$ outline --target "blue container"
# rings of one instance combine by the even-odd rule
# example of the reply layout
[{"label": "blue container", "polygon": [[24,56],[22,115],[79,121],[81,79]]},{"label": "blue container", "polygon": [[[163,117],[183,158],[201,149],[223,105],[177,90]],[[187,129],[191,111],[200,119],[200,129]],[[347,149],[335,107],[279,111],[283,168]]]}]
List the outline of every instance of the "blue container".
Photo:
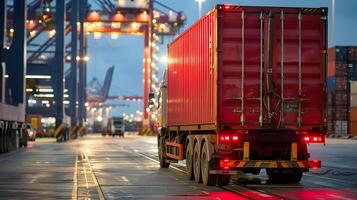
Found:
[{"label": "blue container", "polygon": [[348,56],[348,47],[337,46],[335,49],[336,57],[336,59],[334,60],[338,61],[342,61],[347,62]]},{"label": "blue container", "polygon": [[335,91],[336,87],[335,82],[335,77],[333,76],[331,76],[327,78],[327,91],[332,92],[330,91]]}]

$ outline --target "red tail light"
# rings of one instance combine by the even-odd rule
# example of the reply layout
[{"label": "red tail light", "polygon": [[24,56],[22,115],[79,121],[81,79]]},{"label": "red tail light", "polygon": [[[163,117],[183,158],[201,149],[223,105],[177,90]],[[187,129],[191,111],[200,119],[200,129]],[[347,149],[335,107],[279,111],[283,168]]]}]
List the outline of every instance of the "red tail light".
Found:
[{"label": "red tail light", "polygon": [[228,10],[232,7],[229,5],[225,5],[224,8],[226,10]]},{"label": "red tail light", "polygon": [[220,167],[225,170],[229,170],[229,161],[231,160],[227,159],[223,159],[225,160],[221,160],[220,163]]},{"label": "red tail light", "polygon": [[229,143],[233,142],[235,143],[239,141],[239,136],[237,135],[220,135],[219,138],[219,143]]},{"label": "red tail light", "polygon": [[315,169],[321,168],[321,161],[319,160],[312,160],[308,162],[310,163],[309,164],[310,168]]},{"label": "red tail light", "polygon": [[313,135],[311,136],[304,136],[303,139],[305,142],[310,143],[324,143],[325,141],[325,137],[320,135]]}]

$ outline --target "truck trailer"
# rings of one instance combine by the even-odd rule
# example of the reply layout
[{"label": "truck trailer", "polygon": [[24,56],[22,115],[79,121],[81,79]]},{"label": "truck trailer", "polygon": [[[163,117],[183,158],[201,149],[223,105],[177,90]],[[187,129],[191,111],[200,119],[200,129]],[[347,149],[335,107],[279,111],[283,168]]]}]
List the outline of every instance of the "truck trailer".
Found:
[{"label": "truck trailer", "polygon": [[176,38],[168,47],[169,62],[160,89],[158,100],[159,129],[158,144],[160,167],[167,168],[171,164],[185,159],[188,178],[207,185],[228,185],[231,175],[239,172],[257,174],[264,168],[269,178],[276,182],[299,182],[304,172],[321,167],[321,160],[309,160],[308,143],[324,143],[326,130],[326,75],[327,53],[327,8],[252,7],[248,6],[219,5]]}]

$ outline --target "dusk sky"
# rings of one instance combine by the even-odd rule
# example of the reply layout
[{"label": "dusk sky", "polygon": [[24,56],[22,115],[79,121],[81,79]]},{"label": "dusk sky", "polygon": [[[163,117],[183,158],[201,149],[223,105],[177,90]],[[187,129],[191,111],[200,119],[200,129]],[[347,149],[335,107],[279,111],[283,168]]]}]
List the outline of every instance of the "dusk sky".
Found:
[{"label": "dusk sky", "polygon": [[[121,35],[118,40],[112,40],[109,35],[104,35],[101,40],[96,40],[91,37],[88,38],[88,48],[90,60],[88,66],[88,82],[96,75],[99,80],[103,81],[107,68],[115,64],[115,68],[110,95],[142,95],[143,36],[135,36]],[[357,0],[336,0],[336,29],[335,45],[357,45],[357,11],[356,13],[357,4]],[[202,13],[206,13],[213,8],[215,4],[222,4],[226,3],[240,5],[269,6],[273,6],[312,7],[329,7],[329,46],[333,46],[331,20],[331,0],[206,0],[203,4]],[[186,24],[184,30],[198,19],[198,6],[196,0],[158,0],[178,11],[183,11],[187,18]],[[113,115],[118,115],[124,112],[129,113],[135,113],[136,110],[142,110],[142,104],[135,103],[131,103],[131,107],[126,109],[116,109]],[[166,44],[173,38],[166,38],[165,43],[160,46],[160,50],[159,57],[166,54]],[[160,77],[165,66],[160,66]],[[123,103],[121,102],[112,102],[115,103]]]}]

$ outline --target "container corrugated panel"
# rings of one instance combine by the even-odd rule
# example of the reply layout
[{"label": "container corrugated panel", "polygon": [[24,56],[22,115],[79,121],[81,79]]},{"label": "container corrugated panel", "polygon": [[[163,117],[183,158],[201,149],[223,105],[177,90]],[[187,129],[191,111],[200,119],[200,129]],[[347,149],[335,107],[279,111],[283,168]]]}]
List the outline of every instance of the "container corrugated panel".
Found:
[{"label": "container corrugated panel", "polygon": [[349,106],[341,105],[343,106],[337,105],[335,107],[335,120],[348,120],[349,116]]},{"label": "container corrugated panel", "polygon": [[328,106],[327,111],[328,120],[335,120],[335,114],[336,116],[335,110],[335,106]]},{"label": "container corrugated panel", "polygon": [[335,76],[346,76],[347,78],[349,70],[348,68],[348,64],[344,62],[335,62],[334,67],[335,65]]},{"label": "container corrugated panel", "polygon": [[328,106],[334,105],[335,103],[335,95],[334,91],[328,91],[327,96],[327,102]]},{"label": "container corrugated panel", "polygon": [[357,107],[357,94],[353,94],[355,95],[351,95],[350,98],[350,107]]},{"label": "container corrugated panel", "polygon": [[357,46],[350,46],[348,49],[348,61],[351,62],[357,62]]},{"label": "container corrugated panel", "polygon": [[353,107],[355,108],[350,108],[350,120],[353,121],[357,121],[357,107]]},{"label": "container corrugated panel", "polygon": [[[222,6],[218,6],[216,11],[211,13],[200,20],[169,45],[168,88],[168,125],[216,124],[219,128],[244,129],[265,129],[270,128],[299,129],[304,130],[323,127],[325,110],[326,96],[324,88],[326,83],[325,70],[327,70],[327,64],[323,52],[325,50],[327,33],[325,21],[321,20],[321,16],[327,14],[320,9],[282,8],[260,7],[231,6],[227,9]],[[271,80],[273,93],[270,97],[270,107],[274,109],[268,113],[267,101],[268,97],[266,81],[263,77],[268,73],[268,52],[272,52],[272,76]],[[268,32],[269,11],[274,11],[274,22],[272,44],[273,51],[268,51]],[[301,60],[299,60],[299,11],[303,15],[301,23]],[[281,10],[284,12],[284,29],[282,34]],[[299,63],[301,63],[301,82],[299,83]],[[264,14],[264,19],[260,18],[260,13]],[[301,85],[301,94],[297,93]],[[286,100],[281,104],[282,99]]]},{"label": "container corrugated panel", "polygon": [[356,107],[357,109],[357,81],[351,81],[350,84],[350,96],[351,94],[350,102],[350,106],[352,107]]},{"label": "container corrugated panel", "polygon": [[334,76],[335,76],[336,72],[335,65],[335,61],[332,61],[328,62],[328,67],[327,74],[329,77]]},{"label": "container corrugated panel", "polygon": [[340,136],[347,135],[348,131],[348,121],[335,121],[335,128],[334,130],[336,135],[342,135]]},{"label": "container corrugated panel", "polygon": [[357,61],[355,62],[353,62],[348,64],[349,74],[349,80],[353,81],[357,81]]},{"label": "container corrugated panel", "polygon": [[335,121],[333,120],[328,120],[327,123],[327,133],[330,134],[334,134],[335,125]]},{"label": "container corrugated panel", "polygon": [[201,19],[177,38],[174,42],[170,44],[168,54],[170,60],[168,70],[168,126],[179,125],[212,124],[216,123],[216,112],[215,75],[214,57],[215,31],[214,32],[216,12],[213,12]]},{"label": "container corrugated panel", "polygon": [[350,102],[350,95],[349,91],[346,91],[336,90],[335,95],[335,105],[339,105],[343,106],[342,105],[346,106],[346,107],[350,105],[349,100]]},{"label": "container corrugated panel", "polygon": [[327,79],[327,84],[328,92],[330,92],[335,91],[336,87],[335,86],[335,77],[334,76],[330,77],[330,75]]},{"label": "container corrugated panel", "polygon": [[349,124],[350,129],[349,130],[350,135],[355,136],[357,136],[357,121],[350,121]]},{"label": "container corrugated panel", "polygon": [[349,82],[348,77],[344,76],[346,77],[337,77],[336,75],[335,80],[335,90],[339,90],[346,91],[348,90],[348,84]]}]

